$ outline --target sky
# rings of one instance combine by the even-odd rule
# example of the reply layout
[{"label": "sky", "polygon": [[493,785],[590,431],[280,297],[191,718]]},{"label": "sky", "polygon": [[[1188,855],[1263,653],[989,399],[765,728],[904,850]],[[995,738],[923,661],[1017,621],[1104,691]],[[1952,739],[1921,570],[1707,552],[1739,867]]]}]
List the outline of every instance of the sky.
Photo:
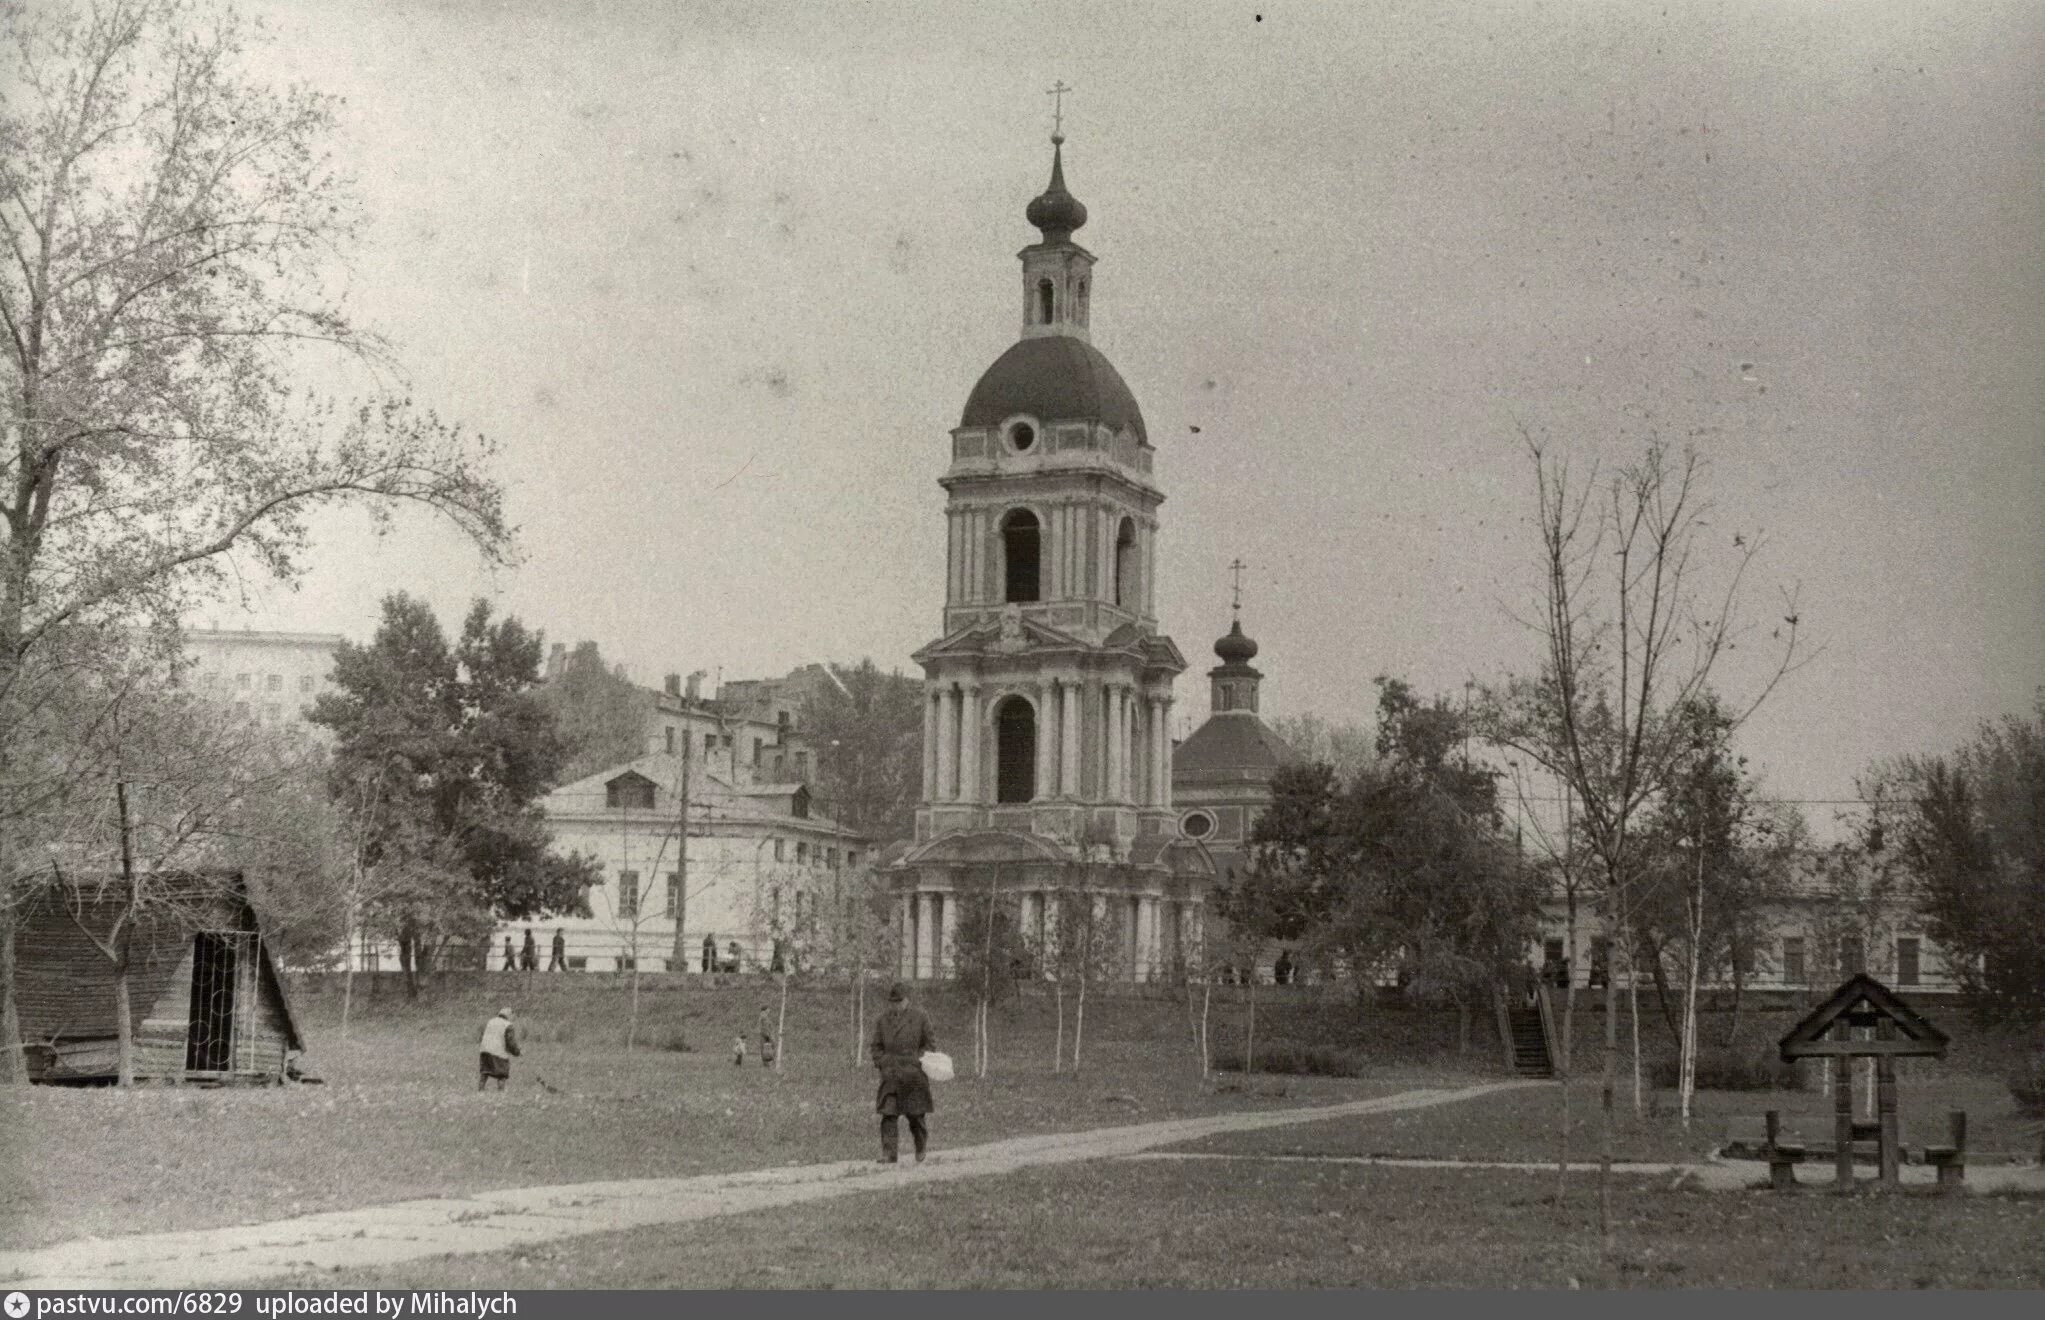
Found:
[{"label": "sky", "polygon": [[1212,641],[1229,627],[1230,561],[1244,560],[1243,624],[1261,644],[1265,711],[1368,720],[1380,673],[1446,694],[1538,665],[1533,482],[1523,431],[1587,470],[1626,463],[1652,437],[1695,446],[1709,467],[1704,582],[1758,539],[1743,601],[1752,630],[1720,678],[1736,701],[1759,681],[1768,634],[1791,611],[1816,650],[1740,735],[1772,794],[1844,800],[1872,760],[1957,746],[1980,719],[2030,711],[2045,671],[2045,6],[2033,3],[1479,4],[745,4],[272,0],[262,76],[303,81],[343,98],[333,154],[355,180],[367,223],[349,273],[349,307],[396,343],[414,397],[496,439],[523,561],[492,571],[449,530],[412,519],[380,538],[361,513],[322,517],[304,581],[288,591],[255,578],[200,623],[371,635],[382,593],[401,588],[431,600],[450,624],[477,594],[569,645],[590,638],[647,684],[672,671],[753,678],[824,658],[901,668],[941,627],[947,437],[977,376],[1017,337],[1023,209],[1048,178],[1052,82],[1065,81],[1066,180],[1092,216],[1078,239],[1097,255],[1092,334],[1141,401],[1163,491],[1159,619],[1193,663],[1178,685],[1182,720],[1204,719]]}]

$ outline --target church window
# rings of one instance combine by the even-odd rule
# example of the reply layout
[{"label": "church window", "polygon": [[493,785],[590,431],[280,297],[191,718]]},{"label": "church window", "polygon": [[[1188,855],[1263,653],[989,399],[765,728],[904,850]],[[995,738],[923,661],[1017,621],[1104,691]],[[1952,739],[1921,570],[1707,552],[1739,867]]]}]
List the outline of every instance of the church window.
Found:
[{"label": "church window", "polygon": [[1083,279],[1078,282],[1076,293],[1076,319],[1083,323],[1086,317],[1087,309],[1087,282]]},{"label": "church window", "polygon": [[1011,448],[1018,453],[1026,452],[1032,448],[1036,438],[1036,433],[1033,427],[1025,422],[1017,422],[1009,429],[1008,436]]},{"label": "church window", "polygon": [[1205,812],[1195,811],[1187,814],[1181,821],[1181,831],[1187,838],[1200,839],[1206,837],[1213,832],[1215,823],[1212,817]]},{"label": "church window", "polygon": [[1036,728],[1035,712],[1027,700],[1018,696],[1009,696],[1000,703],[995,715],[997,784],[996,801],[1003,804],[1028,802],[1035,797]]},{"label": "church window", "polygon": [[640,904],[639,874],[635,871],[627,870],[619,872],[619,899],[616,914],[623,919],[634,919],[638,917]]},{"label": "church window", "polygon": [[1002,520],[1002,545],[1005,564],[1005,601],[1025,603],[1038,601],[1040,584],[1040,525],[1035,515],[1026,509],[1016,509]]},{"label": "church window", "polygon": [[1045,278],[1038,283],[1038,299],[1039,323],[1047,325],[1053,321],[1055,298],[1054,284]]},{"label": "church window", "polygon": [[1133,520],[1124,517],[1117,535],[1114,562],[1113,603],[1124,608],[1135,609],[1137,602],[1136,561],[1136,536]]}]

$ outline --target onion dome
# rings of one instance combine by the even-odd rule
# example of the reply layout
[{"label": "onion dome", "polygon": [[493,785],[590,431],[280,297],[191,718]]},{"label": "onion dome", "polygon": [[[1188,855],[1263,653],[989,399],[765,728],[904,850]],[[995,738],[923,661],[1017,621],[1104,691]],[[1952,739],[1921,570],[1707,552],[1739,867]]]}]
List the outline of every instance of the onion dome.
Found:
[{"label": "onion dome", "polygon": [[1258,644],[1243,633],[1239,618],[1232,623],[1231,631],[1214,644],[1214,652],[1228,665],[1246,665],[1258,652]]},{"label": "onion dome", "polygon": [[1054,159],[1051,180],[1046,190],[1030,202],[1026,209],[1026,221],[1040,230],[1045,244],[1070,243],[1072,233],[1086,223],[1087,211],[1084,205],[1067,190],[1062,173],[1062,137],[1054,137]]}]

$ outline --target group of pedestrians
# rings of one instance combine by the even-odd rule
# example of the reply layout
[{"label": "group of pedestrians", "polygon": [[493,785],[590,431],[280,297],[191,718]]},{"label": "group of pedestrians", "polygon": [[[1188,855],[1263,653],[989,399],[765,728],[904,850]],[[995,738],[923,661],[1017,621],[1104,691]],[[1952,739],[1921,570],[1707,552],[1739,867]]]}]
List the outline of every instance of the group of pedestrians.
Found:
[{"label": "group of pedestrians", "polygon": [[[523,947],[515,951],[510,934],[505,936],[502,971],[538,971],[538,948],[534,933],[530,927],[524,931]],[[566,971],[565,945],[565,933],[558,927],[551,939],[551,957],[547,971]]]},{"label": "group of pedestrians", "polygon": [[[916,1163],[924,1162],[928,1145],[927,1117],[934,1109],[929,1078],[922,1065],[923,1056],[935,1050],[936,1042],[926,1013],[909,1002],[907,987],[898,981],[888,991],[888,1006],[876,1019],[868,1040],[869,1056],[879,1075],[875,1104],[880,1126],[881,1164],[899,1163],[899,1125],[906,1118]],[[478,1091],[486,1090],[493,1081],[502,1092],[510,1079],[511,1059],[522,1054],[511,1007],[504,1007],[485,1023],[480,1040]],[[761,1006],[756,1025],[762,1064],[771,1067],[778,1053],[770,1007]],[[734,1065],[744,1066],[748,1039],[742,1033],[734,1041]]]}]

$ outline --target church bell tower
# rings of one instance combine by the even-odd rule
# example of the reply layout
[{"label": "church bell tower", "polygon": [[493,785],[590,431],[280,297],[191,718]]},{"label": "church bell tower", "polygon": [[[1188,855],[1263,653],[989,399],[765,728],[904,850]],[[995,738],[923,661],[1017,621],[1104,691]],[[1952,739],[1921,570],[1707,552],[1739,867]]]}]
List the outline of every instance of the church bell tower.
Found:
[{"label": "church bell tower", "polygon": [[949,464],[939,481],[946,493],[947,555],[942,634],[915,654],[925,672],[923,790],[914,843],[899,864],[904,974],[921,978],[945,972],[960,894],[1011,885],[1024,934],[1043,934],[1054,893],[1079,888],[1126,917],[1127,975],[1147,980],[1178,961],[1213,866],[1201,846],[1178,837],[1171,800],[1171,688],[1187,661],[1158,627],[1154,597],[1161,491],[1153,475],[1154,455],[1137,401],[1115,368],[1090,340],[1096,257],[1073,238],[1089,214],[1065,184],[1061,135],[1054,135],[1050,182],[1024,211],[1040,240],[1020,250],[1022,311],[1019,338],[979,377],[950,436]]}]

